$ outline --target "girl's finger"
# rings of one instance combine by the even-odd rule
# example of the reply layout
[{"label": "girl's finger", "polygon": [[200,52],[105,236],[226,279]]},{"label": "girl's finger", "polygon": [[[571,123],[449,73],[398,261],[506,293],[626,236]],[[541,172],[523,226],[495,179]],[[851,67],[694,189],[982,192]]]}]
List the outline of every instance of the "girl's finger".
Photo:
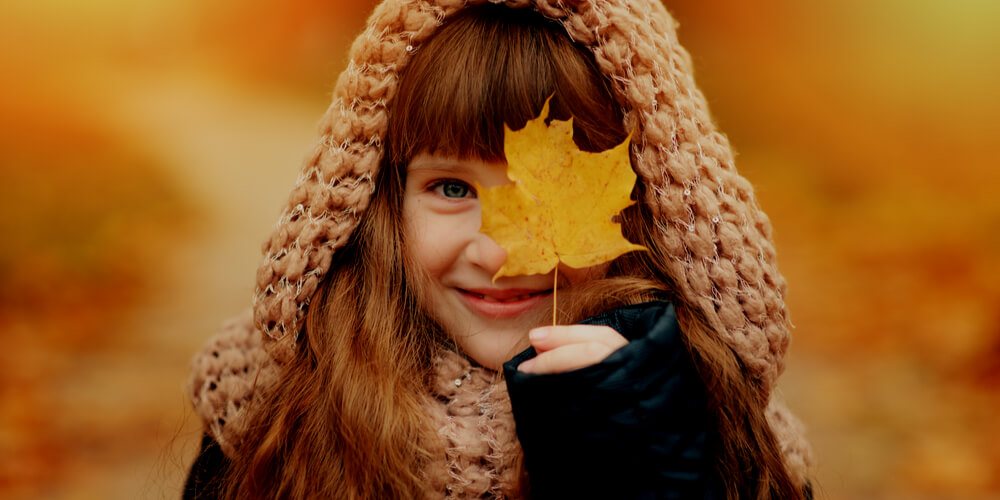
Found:
[{"label": "girl's finger", "polygon": [[614,350],[629,343],[620,333],[607,326],[583,325],[562,325],[536,328],[529,332],[529,340],[536,351],[540,353],[570,344],[595,342],[605,345]]},{"label": "girl's finger", "polygon": [[596,364],[603,360],[617,349],[600,342],[587,342],[583,343],[574,343],[561,346],[540,354],[534,358],[524,362],[518,367],[519,371],[534,374],[549,374],[560,373],[577,369]]}]

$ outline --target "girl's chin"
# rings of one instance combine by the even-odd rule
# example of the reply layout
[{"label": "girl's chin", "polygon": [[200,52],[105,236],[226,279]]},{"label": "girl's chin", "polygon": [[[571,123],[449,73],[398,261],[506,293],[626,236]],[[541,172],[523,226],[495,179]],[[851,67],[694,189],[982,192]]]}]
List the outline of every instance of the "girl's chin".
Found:
[{"label": "girl's chin", "polygon": [[458,342],[460,348],[466,356],[480,366],[496,371],[502,369],[503,364],[528,348],[530,344],[525,335],[518,339],[509,339],[505,336],[501,339],[492,339],[494,342],[481,342],[485,339],[474,336]]}]

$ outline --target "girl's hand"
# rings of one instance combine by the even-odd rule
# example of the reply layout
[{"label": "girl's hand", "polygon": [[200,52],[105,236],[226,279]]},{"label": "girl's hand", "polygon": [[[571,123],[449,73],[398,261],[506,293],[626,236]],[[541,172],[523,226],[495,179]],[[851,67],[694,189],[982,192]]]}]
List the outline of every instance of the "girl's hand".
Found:
[{"label": "girl's hand", "polygon": [[570,371],[599,363],[616,350],[628,344],[628,340],[609,326],[579,325],[542,326],[529,331],[529,340],[537,352],[537,356],[519,365],[518,371],[534,374],[552,374]]}]

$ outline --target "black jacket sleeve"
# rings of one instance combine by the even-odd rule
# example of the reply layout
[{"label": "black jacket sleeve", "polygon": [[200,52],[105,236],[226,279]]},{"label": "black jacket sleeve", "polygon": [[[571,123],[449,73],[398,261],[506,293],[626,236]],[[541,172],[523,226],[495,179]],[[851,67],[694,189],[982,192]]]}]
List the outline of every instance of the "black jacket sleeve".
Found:
[{"label": "black jacket sleeve", "polygon": [[191,467],[184,487],[182,499],[187,500],[193,500],[214,499],[219,497],[219,490],[221,481],[228,467],[228,460],[223,453],[220,446],[206,433],[202,439],[199,453]]},{"label": "black jacket sleeve", "polygon": [[533,498],[722,498],[722,490],[712,465],[718,439],[708,407],[706,391],[684,343],[672,304],[664,302],[652,302],[616,309],[587,320],[582,323],[610,326],[631,341],[615,352],[599,364],[564,373],[536,375],[516,371],[519,364],[537,355],[531,347],[503,365]]}]

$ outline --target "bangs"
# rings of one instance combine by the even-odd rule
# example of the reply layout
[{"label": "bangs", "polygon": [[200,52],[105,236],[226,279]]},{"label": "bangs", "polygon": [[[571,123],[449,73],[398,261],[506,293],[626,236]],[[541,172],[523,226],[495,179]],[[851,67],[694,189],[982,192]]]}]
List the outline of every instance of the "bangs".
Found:
[{"label": "bangs", "polygon": [[622,142],[626,136],[622,122],[622,112],[614,102],[607,82],[597,69],[590,54],[572,42],[561,26],[530,10],[491,5],[466,8],[445,23],[430,40],[419,48],[403,73],[389,113],[389,128],[386,140],[386,154],[394,165],[406,165],[416,155],[423,152],[490,161],[505,161],[503,146],[504,123],[516,131],[538,115],[546,99],[553,95],[549,117],[562,120],[574,117],[574,139],[580,148],[587,151],[605,150]]}]

